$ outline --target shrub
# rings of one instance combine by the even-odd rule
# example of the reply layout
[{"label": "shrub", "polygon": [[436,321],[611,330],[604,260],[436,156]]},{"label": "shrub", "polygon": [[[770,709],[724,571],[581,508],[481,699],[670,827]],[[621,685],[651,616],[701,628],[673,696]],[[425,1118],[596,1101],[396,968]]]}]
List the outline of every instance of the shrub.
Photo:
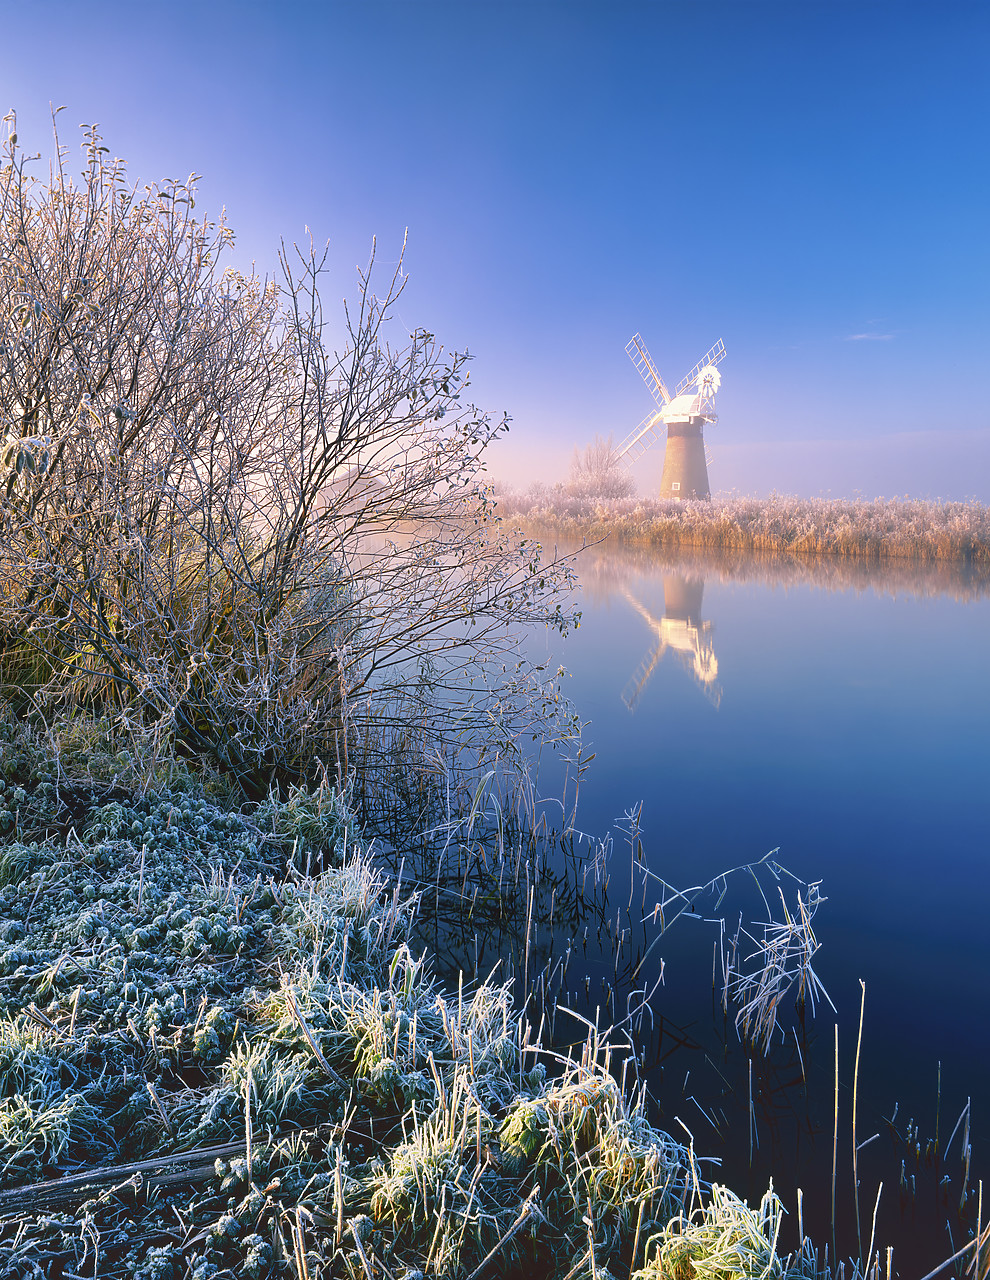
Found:
[{"label": "shrub", "polygon": [[630,498],[635,493],[635,483],[631,475],[619,462],[615,455],[611,434],[606,440],[597,434],[594,441],[581,450],[576,447],[572,458],[566,490],[568,494],[588,501],[619,500]]},{"label": "shrub", "polygon": [[62,146],[49,180],[37,179],[11,131],[0,176],[0,689],[17,707],[87,705],[148,746],[150,740],[229,774],[248,796],[352,772],[381,773],[396,752],[424,768],[454,743],[476,745],[490,737],[512,743],[514,716],[526,706],[526,681],[502,681],[502,657],[515,623],[536,619],[567,628],[557,592],[567,583],[566,565],[541,565],[538,546],[504,535],[482,480],[484,450],[506,427],[463,402],[467,355],[444,352],[432,334],[417,329],[396,349],[386,343],[387,324],[405,282],[399,265],[380,296],[364,272],[337,352],[325,342],[321,254],[283,250],[276,284],[226,268],[231,229],[195,214],[195,182],[165,181],[137,193],[94,129],[89,129],[81,180],[70,179]]}]

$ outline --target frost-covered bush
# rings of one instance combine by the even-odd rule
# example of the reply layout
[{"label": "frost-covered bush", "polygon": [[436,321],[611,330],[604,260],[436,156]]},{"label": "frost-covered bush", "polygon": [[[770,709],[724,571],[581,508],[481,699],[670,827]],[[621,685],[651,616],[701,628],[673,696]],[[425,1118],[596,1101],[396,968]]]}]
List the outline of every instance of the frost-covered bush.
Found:
[{"label": "frost-covered bush", "polygon": [[23,713],[35,705],[97,711],[116,725],[118,753],[205,761],[245,797],[259,800],[270,788],[358,774],[371,788],[391,762],[382,740],[428,739],[427,755],[488,740],[494,718],[511,740],[527,706],[504,676],[507,656],[517,658],[514,629],[527,620],[566,630],[574,620],[557,606],[570,577],[566,562],[543,562],[534,544],[507,534],[494,517],[485,480],[484,451],[507,427],[466,402],[467,354],[442,349],[432,333],[417,327],[401,347],[384,339],[406,281],[400,263],[381,283],[360,272],[354,304],[344,309],[334,349],[326,344],[325,254],[282,251],[277,280],[243,274],[230,259],[232,230],[196,211],[195,179],[135,185],[93,126],[84,133],[79,177],[57,135],[55,164],[36,168],[8,114],[0,149],[0,690]]}]

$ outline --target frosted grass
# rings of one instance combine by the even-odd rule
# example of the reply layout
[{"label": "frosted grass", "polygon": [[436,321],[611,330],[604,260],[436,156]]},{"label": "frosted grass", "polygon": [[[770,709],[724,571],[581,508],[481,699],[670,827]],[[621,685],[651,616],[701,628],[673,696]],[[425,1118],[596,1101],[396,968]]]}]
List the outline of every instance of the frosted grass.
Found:
[{"label": "frosted grass", "polygon": [[656,547],[728,548],[745,551],[864,558],[876,561],[907,559],[924,562],[958,561],[990,566],[990,508],[976,501],[954,502],[902,499],[853,500],[772,495],[768,498],[717,496],[710,502],[677,502],[636,498],[602,499],[573,493],[561,486],[536,486],[524,493],[498,490],[497,512],[505,520],[564,537],[593,540],[608,536],[614,542]]}]

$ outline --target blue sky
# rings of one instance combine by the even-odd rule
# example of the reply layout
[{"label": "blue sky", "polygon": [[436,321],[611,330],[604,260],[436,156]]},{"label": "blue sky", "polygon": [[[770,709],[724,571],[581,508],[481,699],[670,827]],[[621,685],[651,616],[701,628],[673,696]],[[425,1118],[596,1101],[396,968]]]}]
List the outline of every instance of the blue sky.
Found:
[{"label": "blue sky", "polygon": [[[990,387],[987,242],[990,7],[966,3],[772,2],[425,0],[229,3],[0,1],[0,104],[18,109],[20,139],[31,149],[49,150],[48,102],[59,105],[65,142],[80,122],[99,121],[112,152],[128,157],[135,180],[202,173],[200,208],[227,208],[241,260],[271,271],[279,238],[331,240],[330,299],[349,293],[375,234],[382,265],[395,262],[407,226],[409,285],[395,327],[422,325],[475,356],[472,378],[478,404],[513,416],[512,434],[491,468],[522,480],[563,474],[572,448],[601,432],[624,436],[652,403],[623,349],[638,329],[668,380],[676,381],[721,336],[727,347],[717,426],[710,435],[714,489],[990,497]],[[642,468],[643,489],[659,474],[659,455]]]}]

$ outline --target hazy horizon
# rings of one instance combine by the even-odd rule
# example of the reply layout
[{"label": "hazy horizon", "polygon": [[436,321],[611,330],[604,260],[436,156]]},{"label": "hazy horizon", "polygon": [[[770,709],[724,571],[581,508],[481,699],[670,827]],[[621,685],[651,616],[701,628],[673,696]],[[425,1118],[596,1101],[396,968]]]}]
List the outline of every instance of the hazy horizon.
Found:
[{"label": "hazy horizon", "polygon": [[[765,497],[773,493],[799,496],[858,499],[895,498],[990,503],[990,430],[899,433],[872,439],[768,441],[727,441],[716,427],[705,435],[713,459],[709,472],[713,496],[739,495]],[[550,484],[567,481],[572,455],[553,446],[515,449],[511,435],[491,448],[487,469],[492,480],[522,491],[539,482]],[[664,447],[660,442],[631,469],[638,495],[651,498],[659,487]]]}]

